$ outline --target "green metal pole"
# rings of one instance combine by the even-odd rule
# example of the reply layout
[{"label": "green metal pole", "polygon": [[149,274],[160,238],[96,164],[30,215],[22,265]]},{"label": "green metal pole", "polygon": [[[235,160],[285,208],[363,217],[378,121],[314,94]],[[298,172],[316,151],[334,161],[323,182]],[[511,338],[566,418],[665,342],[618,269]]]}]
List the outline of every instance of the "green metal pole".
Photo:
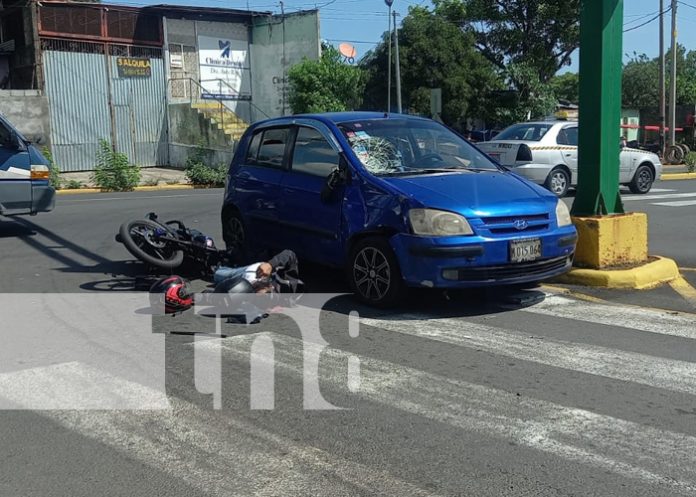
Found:
[{"label": "green metal pole", "polygon": [[619,171],[621,99],[622,56],[623,0],[582,0],[581,5],[580,48],[580,88],[578,182],[577,193],[571,211],[574,216],[608,215],[624,212],[619,192]]}]

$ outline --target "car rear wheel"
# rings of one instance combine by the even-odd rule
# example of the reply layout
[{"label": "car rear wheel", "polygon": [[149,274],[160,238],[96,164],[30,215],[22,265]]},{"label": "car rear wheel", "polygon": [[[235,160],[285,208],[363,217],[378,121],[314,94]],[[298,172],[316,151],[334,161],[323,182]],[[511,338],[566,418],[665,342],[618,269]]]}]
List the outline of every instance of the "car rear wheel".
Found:
[{"label": "car rear wheel", "polygon": [[396,257],[387,241],[378,237],[370,237],[357,242],[351,251],[349,259],[348,276],[350,285],[359,300],[370,305],[380,307],[389,307],[395,305],[405,293],[405,287]]},{"label": "car rear wheel", "polygon": [[630,191],[635,194],[645,194],[649,192],[654,181],[654,175],[650,166],[642,164],[637,169],[629,186]]},{"label": "car rear wheel", "polygon": [[232,210],[223,213],[222,217],[223,233],[223,237],[227,250],[236,254],[241,258],[245,258],[247,251],[247,246],[248,242],[247,235],[241,216],[237,210]]},{"label": "car rear wheel", "polygon": [[544,186],[549,190],[559,197],[562,197],[566,195],[570,186],[570,175],[563,167],[557,167],[550,172],[545,182]]}]

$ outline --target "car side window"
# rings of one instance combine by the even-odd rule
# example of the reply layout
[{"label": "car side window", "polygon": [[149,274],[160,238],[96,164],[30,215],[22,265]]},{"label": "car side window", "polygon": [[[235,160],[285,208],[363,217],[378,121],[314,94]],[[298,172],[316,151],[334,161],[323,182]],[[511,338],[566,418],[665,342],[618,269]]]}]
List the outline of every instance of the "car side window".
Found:
[{"label": "car side window", "polygon": [[276,128],[264,131],[259,144],[258,152],[255,163],[257,165],[278,168],[282,168],[286,145],[290,128]]},{"label": "car side window", "polygon": [[256,164],[257,160],[258,153],[259,147],[263,133],[264,132],[258,132],[254,134],[251,140],[247,151],[246,162],[248,164]]},{"label": "car side window", "polygon": [[562,145],[578,146],[578,127],[568,127],[560,130],[557,139],[557,144]]},{"label": "car side window", "polygon": [[331,171],[335,169],[339,163],[339,156],[320,132],[312,128],[304,127],[299,127],[297,135],[293,154],[292,167],[292,171],[323,177],[327,177]]},{"label": "car side window", "polygon": [[11,148],[11,133],[9,129],[0,121],[0,146],[2,147]]}]

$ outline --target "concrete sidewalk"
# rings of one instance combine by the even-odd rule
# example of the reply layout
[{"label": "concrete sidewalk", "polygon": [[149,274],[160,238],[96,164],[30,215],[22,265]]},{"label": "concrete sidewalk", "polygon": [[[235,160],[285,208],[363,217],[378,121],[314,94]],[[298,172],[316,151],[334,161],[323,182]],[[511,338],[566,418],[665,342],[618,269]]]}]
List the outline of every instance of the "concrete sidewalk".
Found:
[{"label": "concrete sidewalk", "polygon": [[[190,184],[183,169],[156,167],[141,168],[141,177],[140,186],[159,186],[179,184]],[[80,188],[92,188],[96,186],[91,179],[92,172],[61,172],[60,175],[62,182],[62,187],[66,188],[71,181],[79,182],[81,184]]]}]

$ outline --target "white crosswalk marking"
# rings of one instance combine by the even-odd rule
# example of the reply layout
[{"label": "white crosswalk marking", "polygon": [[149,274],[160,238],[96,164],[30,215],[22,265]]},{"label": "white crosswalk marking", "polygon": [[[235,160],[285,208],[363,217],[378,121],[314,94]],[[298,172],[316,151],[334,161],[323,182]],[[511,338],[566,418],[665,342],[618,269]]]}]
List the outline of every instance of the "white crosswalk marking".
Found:
[{"label": "white crosswalk marking", "polygon": [[[549,401],[518,395],[502,386],[494,387],[436,373],[380,358],[380,343],[391,344],[404,339],[445,343],[456,350],[472,349],[529,362],[529,367],[554,368],[621,381],[650,395],[645,385],[664,393],[696,394],[696,361],[678,360],[545,336],[472,322],[464,318],[439,318],[421,312],[359,319],[361,329],[345,329],[346,338],[374,340],[374,351],[365,356],[330,347],[322,348],[319,375],[322,389],[335,403],[351,402],[358,417],[364,404],[418,417],[459,432],[515,445],[584,467],[633,480],[667,495],[696,495],[696,433],[661,428],[639,416],[623,419],[615,413],[605,414]],[[36,411],[51,421],[168,474],[209,495],[239,497],[339,495],[434,496],[438,494],[386,471],[298,440],[262,423],[265,418],[227,411],[213,411],[172,396],[166,409],[150,411],[106,411],[52,410]],[[303,359],[307,350],[320,346],[280,333],[263,331],[268,318],[255,328],[237,328],[249,334],[195,340],[196,357],[204,362],[213,350],[233,371],[252,371],[251,356],[275,369],[259,369],[269,386],[274,374],[289,377],[299,386],[306,377]],[[534,314],[586,323],[590,326],[614,326],[637,334],[654,333],[664,340],[696,340],[696,316],[688,314],[577,301],[564,296],[548,294],[544,301],[519,311],[520,315]],[[44,389],[49,400],[70,382],[89,387],[99,372],[76,362],[43,368],[38,377],[29,370],[0,374],[0,396],[20,406],[31,407],[29,390]],[[159,400],[161,393],[116,377],[107,378],[111,391]],[[359,364],[359,382],[349,383],[351,365]],[[268,407],[275,396],[286,393],[268,388]],[[90,391],[84,398],[89,409]],[[239,382],[237,377],[222,380]]]},{"label": "white crosswalk marking", "polygon": [[[512,393],[424,372],[416,369],[360,355],[362,375],[360,395],[374,402],[464,429],[505,438],[534,449],[633,478],[683,491],[696,492],[696,438],[574,408],[569,408],[546,401],[521,398]],[[274,359],[277,369],[298,376],[302,374],[303,347],[317,347],[290,336],[264,332],[263,336],[271,337],[276,346]],[[350,354],[339,350],[328,348],[323,350],[321,379],[335,388],[345,389],[345,363]],[[222,343],[224,356],[232,360],[247,361],[251,344],[257,335],[246,335]],[[218,345],[202,342],[199,347],[214,347]],[[671,462],[678,459],[682,464],[676,467]],[[636,456],[641,464],[635,464]]]},{"label": "white crosswalk marking", "polygon": [[[407,496],[438,497],[436,494],[394,477],[387,473],[333,455],[317,448],[300,444],[232,416],[220,417],[182,400],[173,399],[170,409],[158,411],[126,411],[40,410],[41,415],[81,435],[111,446],[146,465],[168,473],[209,495],[224,497],[275,496],[280,495],[310,497],[318,495],[312,481],[322,478],[335,495],[350,495],[357,487],[362,493],[397,497]],[[90,381],[93,371],[73,366],[71,373],[75,381]],[[142,396],[156,398],[160,392],[141,387]],[[132,388],[130,382],[124,381],[117,389],[127,391]]]},{"label": "white crosswalk marking", "polygon": [[632,329],[673,336],[696,339],[696,314],[691,314],[641,308],[630,306],[619,306],[579,301],[557,295],[548,294],[544,300],[532,306],[523,309],[524,312],[542,314],[586,322]]},{"label": "white crosswalk marking", "polygon": [[400,333],[427,338],[459,346],[480,349],[493,353],[555,367],[676,391],[696,395],[696,363],[671,360],[596,346],[576,344],[563,341],[555,341],[540,337],[530,337],[529,334],[468,322],[458,319],[428,319],[418,315],[405,315],[405,319],[393,320],[362,319],[361,322],[367,325]]},{"label": "white crosswalk marking", "polygon": [[624,202],[629,201],[661,200],[666,199],[677,198],[681,198],[696,197],[696,193],[666,193],[668,194],[656,195],[631,195],[623,196],[622,199]]},{"label": "white crosswalk marking", "polygon": [[675,207],[680,207],[691,206],[696,205],[696,200],[693,200],[689,201],[681,201],[667,202],[663,202],[653,203],[652,205],[664,206]]}]

